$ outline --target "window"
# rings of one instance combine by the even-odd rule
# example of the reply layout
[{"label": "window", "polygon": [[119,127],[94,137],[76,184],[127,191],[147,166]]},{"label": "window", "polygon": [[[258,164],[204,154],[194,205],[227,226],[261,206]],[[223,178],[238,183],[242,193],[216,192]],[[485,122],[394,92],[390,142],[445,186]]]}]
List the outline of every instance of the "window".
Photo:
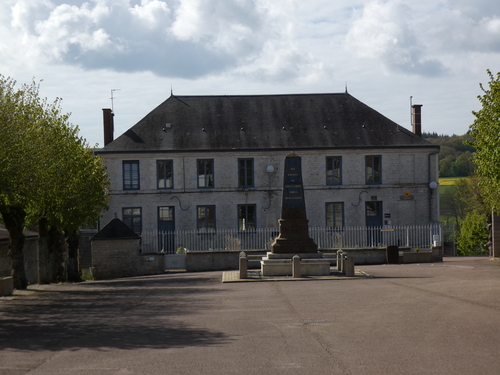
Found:
[{"label": "window", "polygon": [[256,205],[238,205],[238,227],[240,231],[248,231],[255,230],[256,225],[255,218],[256,209]]},{"label": "window", "polygon": [[131,208],[122,208],[122,221],[131,229],[136,233],[140,235],[142,231],[142,209],[139,207],[135,207]]},{"label": "window", "polygon": [[326,157],[326,185],[338,185],[342,184],[341,164],[342,160],[341,156],[336,156],[332,157]]},{"label": "window", "polygon": [[212,205],[208,206],[197,206],[197,223],[198,231],[203,232],[211,232],[215,231],[215,206]]},{"label": "window", "polygon": [[238,183],[239,187],[252,187],[253,185],[253,159],[238,159],[238,179],[239,177]]},{"label": "window", "polygon": [[173,189],[173,160],[157,160],[157,189]]},{"label": "window", "polygon": [[342,228],[344,225],[344,202],[333,202],[331,203],[326,203],[326,226],[329,228]]},{"label": "window", "polygon": [[201,159],[197,161],[198,185],[199,188],[214,188],[213,169],[213,159]]},{"label": "window", "polygon": [[365,158],[366,184],[381,184],[382,181],[381,176],[381,156],[366,156]]},{"label": "window", "polygon": [[123,190],[139,190],[140,187],[139,182],[139,161],[123,161]]}]

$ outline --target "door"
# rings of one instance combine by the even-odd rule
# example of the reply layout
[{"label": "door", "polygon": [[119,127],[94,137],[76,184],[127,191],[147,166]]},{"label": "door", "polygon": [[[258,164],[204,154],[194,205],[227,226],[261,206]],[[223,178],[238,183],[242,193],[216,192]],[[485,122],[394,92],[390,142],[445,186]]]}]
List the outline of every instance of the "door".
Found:
[{"label": "door", "polygon": [[176,254],[175,243],[175,227],[174,206],[164,206],[162,207],[158,207],[158,246],[159,250],[164,252],[167,254]]},{"label": "door", "polygon": [[381,231],[383,223],[383,218],[382,201],[367,201],[365,206],[366,208],[366,219],[367,235],[368,247],[375,247],[379,245],[381,240]]}]

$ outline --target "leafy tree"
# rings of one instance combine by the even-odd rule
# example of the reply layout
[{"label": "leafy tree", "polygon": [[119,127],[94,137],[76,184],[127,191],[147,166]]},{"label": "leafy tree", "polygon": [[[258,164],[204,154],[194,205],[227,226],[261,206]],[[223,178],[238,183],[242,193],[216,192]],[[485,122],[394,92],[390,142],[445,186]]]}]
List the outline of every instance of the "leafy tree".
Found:
[{"label": "leafy tree", "polygon": [[474,138],[469,134],[465,134],[460,136],[454,135],[450,136],[444,135],[438,135],[435,133],[425,133],[424,138],[434,144],[440,145],[439,162],[439,177],[461,177],[470,175],[473,171],[473,166],[470,160],[472,154],[475,150],[473,146],[469,142]]},{"label": "leafy tree", "polygon": [[453,176],[452,173],[452,169],[455,158],[453,155],[448,155],[443,159],[439,161],[439,176],[442,177],[449,177]]},{"label": "leafy tree", "polygon": [[487,254],[488,252],[486,246],[488,242],[489,234],[487,227],[487,219],[485,215],[481,214],[476,211],[473,211],[468,213],[462,223],[457,239],[458,251],[459,255],[474,255]]},{"label": "leafy tree", "polygon": [[500,212],[500,169],[500,73],[497,73],[495,77],[490,70],[486,70],[490,79],[487,89],[480,83],[480,87],[484,94],[477,97],[483,107],[478,111],[473,111],[475,118],[474,123],[470,126],[471,134],[474,138],[470,143],[476,150],[473,159],[477,173],[481,178],[480,186],[486,203],[494,209],[496,213]]},{"label": "leafy tree", "polygon": [[459,231],[463,221],[469,212],[475,211],[485,215],[489,212],[482,198],[479,184],[480,178],[474,175],[467,178],[462,178],[457,180],[454,185],[447,187],[446,192],[441,196],[440,201],[441,207],[447,210],[450,216],[452,216],[455,224]]},{"label": "leafy tree", "polygon": [[474,170],[474,166],[471,160],[472,156],[471,151],[466,151],[459,155],[455,160],[452,165],[451,170],[453,176],[460,177],[464,177],[468,176],[472,174]]},{"label": "leafy tree", "polygon": [[[3,135],[0,139],[0,155],[5,162],[0,168],[0,211],[9,231],[11,255],[15,287],[19,289],[26,288],[27,283],[24,274],[22,248],[23,237],[22,232],[26,223],[39,223],[39,283],[64,280],[63,269],[62,234],[74,236],[80,226],[89,221],[96,220],[99,214],[106,206],[108,180],[103,166],[99,158],[95,157],[83,138],[78,136],[78,128],[69,123],[69,114],[61,113],[60,98],[51,103],[39,97],[39,86],[33,82],[29,85],[23,85],[19,91],[14,89],[15,82],[0,75],[0,102],[1,110],[0,125]],[[77,259],[74,252],[70,252],[70,259]],[[70,270],[75,269],[74,262],[70,262]],[[77,279],[79,275],[72,275],[70,279]],[[73,238],[69,243],[76,244]]]},{"label": "leafy tree", "polygon": [[42,104],[38,97],[38,86],[34,82],[30,85],[24,85],[19,89],[15,88],[16,81],[0,75],[0,161],[0,212],[9,234],[9,254],[11,261],[14,286],[18,289],[24,289],[28,286],[24,270],[24,263],[23,248],[25,239],[23,233],[25,225],[26,212],[32,201],[30,197],[34,187],[33,182],[37,180],[38,165],[37,161],[41,151],[36,145],[36,136],[37,120],[42,110]]}]

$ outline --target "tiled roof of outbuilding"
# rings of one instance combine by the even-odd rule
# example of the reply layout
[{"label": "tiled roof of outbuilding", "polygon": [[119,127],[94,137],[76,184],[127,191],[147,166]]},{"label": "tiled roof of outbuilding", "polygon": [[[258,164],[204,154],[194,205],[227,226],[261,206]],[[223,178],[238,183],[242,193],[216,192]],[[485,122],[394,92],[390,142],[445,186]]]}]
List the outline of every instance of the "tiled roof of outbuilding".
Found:
[{"label": "tiled roof of outbuilding", "polygon": [[434,146],[428,142],[392,121],[347,93],[331,94],[256,95],[228,96],[171,96],[131,128],[98,152],[141,152],[166,150],[181,151],[260,149],[289,149],[334,148]]},{"label": "tiled roof of outbuilding", "polygon": [[92,240],[97,240],[120,239],[138,239],[141,237],[137,234],[118,218],[114,218],[96,234],[92,238]]}]

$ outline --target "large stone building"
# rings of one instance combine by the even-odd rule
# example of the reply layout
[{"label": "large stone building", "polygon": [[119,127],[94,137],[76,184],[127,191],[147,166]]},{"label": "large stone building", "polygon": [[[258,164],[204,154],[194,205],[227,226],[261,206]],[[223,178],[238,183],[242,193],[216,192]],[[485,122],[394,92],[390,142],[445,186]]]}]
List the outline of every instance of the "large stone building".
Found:
[{"label": "large stone building", "polygon": [[105,146],[96,152],[104,159],[111,182],[110,210],[104,213],[100,225],[104,227],[116,214],[137,233],[146,230],[188,230],[211,231],[215,229],[237,228],[247,230],[257,227],[277,227],[280,214],[284,158],[291,150],[301,157],[306,207],[310,226],[328,227],[424,225],[440,221],[437,185],[439,147],[421,138],[420,105],[413,106],[414,116],[413,132],[405,129],[347,93],[329,94],[210,96],[171,96],[118,138],[113,141],[113,115],[109,109],[104,109]]}]

